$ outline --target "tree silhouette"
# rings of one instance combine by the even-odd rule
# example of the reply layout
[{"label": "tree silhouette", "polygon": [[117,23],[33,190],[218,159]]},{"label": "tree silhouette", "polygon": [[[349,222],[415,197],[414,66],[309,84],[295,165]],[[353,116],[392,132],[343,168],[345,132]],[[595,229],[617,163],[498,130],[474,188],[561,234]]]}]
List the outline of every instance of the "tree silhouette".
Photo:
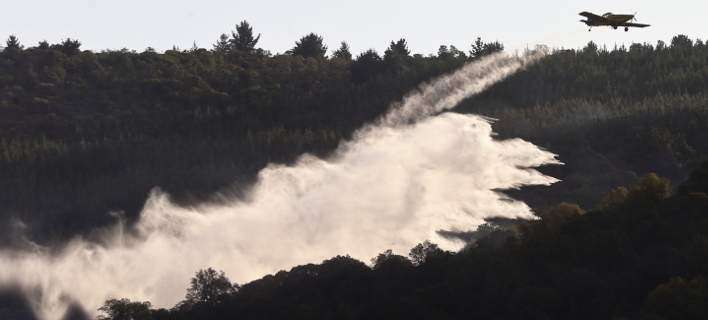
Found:
[{"label": "tree silhouette", "polygon": [[421,265],[426,262],[430,258],[443,253],[437,244],[433,243],[427,240],[417,245],[411,249],[409,255],[410,259],[414,265]]},{"label": "tree silhouette", "polygon": [[412,267],[411,261],[407,258],[403,256],[394,254],[390,249],[378,255],[371,260],[374,271],[375,270],[389,269],[396,270],[407,267]]},{"label": "tree silhouette", "polygon": [[24,48],[23,47],[20,43],[18,38],[14,35],[10,35],[7,40],[6,43],[5,50],[9,52],[9,51],[18,52],[16,51],[20,51]]},{"label": "tree silhouette", "polygon": [[384,53],[384,61],[398,60],[399,59],[406,58],[410,56],[410,51],[408,47],[405,39],[402,38],[397,41],[391,41],[389,46]]},{"label": "tree silhouette", "polygon": [[352,54],[351,54],[349,45],[345,42],[343,41],[340,46],[337,50],[333,52],[332,57],[334,59],[341,59],[347,61],[351,61],[352,59]]},{"label": "tree silhouette", "polygon": [[97,309],[103,313],[103,315],[99,316],[97,320],[148,320],[152,319],[151,312],[151,302],[132,302],[128,299],[122,298],[124,299],[113,299],[107,300],[103,306]]},{"label": "tree silhouette", "polygon": [[230,41],[233,49],[244,52],[252,52],[257,44],[261,36],[260,33],[256,38],[253,34],[253,29],[248,22],[244,20],[236,27],[236,32],[232,32],[232,38]]},{"label": "tree silhouette", "polygon": [[191,280],[190,286],[187,290],[184,303],[186,305],[191,306],[199,304],[215,304],[221,302],[227,296],[234,293],[238,290],[238,284],[232,284],[222,271],[218,272],[212,268],[206,268],[208,269],[199,270]]},{"label": "tree silhouette", "polygon": [[327,46],[323,42],[323,38],[315,33],[310,33],[297,41],[295,47],[288,51],[290,54],[295,55],[301,56],[307,58],[324,59],[326,55],[327,50]]},{"label": "tree silhouette", "polygon": [[409,50],[405,39],[401,39],[396,42],[392,41],[387,49],[384,54],[384,62],[389,70],[395,73],[402,73],[407,69],[407,65],[410,59],[410,50]]}]

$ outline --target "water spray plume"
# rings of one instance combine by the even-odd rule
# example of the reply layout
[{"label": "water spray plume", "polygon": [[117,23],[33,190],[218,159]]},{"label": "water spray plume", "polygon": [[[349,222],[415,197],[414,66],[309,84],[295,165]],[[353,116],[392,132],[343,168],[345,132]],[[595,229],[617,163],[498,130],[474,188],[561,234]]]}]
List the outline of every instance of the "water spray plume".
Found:
[{"label": "water spray plume", "polygon": [[405,96],[402,102],[393,105],[392,109],[378,121],[377,126],[393,126],[418,121],[445,110],[448,110],[456,106],[463,100],[482,91],[519,70],[528,64],[535,62],[547,54],[544,50],[528,51],[522,56],[510,55],[501,52],[484,57],[475,62],[467,64],[458,71],[438,78],[428,83],[422,84],[419,89]]},{"label": "water spray plume", "polygon": [[77,303],[93,314],[109,297],[151,301],[155,306],[170,307],[182,299],[190,278],[196,270],[208,267],[224,270],[234,280],[241,283],[303,263],[318,262],[339,254],[347,254],[365,261],[386,249],[405,254],[414,245],[428,238],[448,250],[458,249],[464,244],[438,236],[438,230],[468,230],[484,222],[486,217],[535,218],[524,203],[509,200],[493,190],[555,183],[555,179],[541,174],[530,168],[557,162],[554,155],[520,139],[495,141],[490,123],[481,117],[449,113],[432,116],[455,106],[462,100],[481,91],[540,58],[543,53],[530,53],[523,56],[494,55],[471,63],[453,73],[429,82],[407,96],[379,120],[359,130],[352,141],[345,142],[326,160],[304,154],[293,166],[271,165],[259,172],[258,180],[246,198],[218,204],[208,204],[187,208],[174,205],[167,195],[155,190],[150,196],[136,225],[136,234],[124,234],[122,224],[113,228],[101,245],[77,239],[69,243],[56,255],[41,250],[0,253],[0,286],[18,286],[24,290],[38,316],[44,320],[60,320],[71,303]]}]

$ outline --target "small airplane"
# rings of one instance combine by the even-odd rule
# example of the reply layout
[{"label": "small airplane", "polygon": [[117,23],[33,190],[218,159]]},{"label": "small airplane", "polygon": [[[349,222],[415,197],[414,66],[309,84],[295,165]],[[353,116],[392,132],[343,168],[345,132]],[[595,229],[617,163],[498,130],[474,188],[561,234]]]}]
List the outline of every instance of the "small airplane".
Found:
[{"label": "small airplane", "polygon": [[592,27],[599,26],[610,26],[614,29],[616,29],[623,26],[625,31],[629,31],[629,27],[634,27],[643,28],[651,26],[646,24],[633,23],[629,21],[636,21],[635,18],[636,14],[631,15],[629,14],[619,14],[607,13],[601,16],[585,11],[578,14],[588,19],[579,21],[584,23],[590,27],[589,31],[591,31]]}]

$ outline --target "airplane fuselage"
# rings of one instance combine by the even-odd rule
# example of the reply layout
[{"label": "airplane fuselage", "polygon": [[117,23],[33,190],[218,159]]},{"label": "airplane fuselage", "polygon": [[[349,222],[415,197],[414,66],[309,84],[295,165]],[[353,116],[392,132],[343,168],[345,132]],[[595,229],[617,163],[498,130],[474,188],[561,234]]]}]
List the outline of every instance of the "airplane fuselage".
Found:
[{"label": "airplane fuselage", "polygon": [[642,28],[650,26],[646,24],[633,23],[629,21],[635,20],[635,15],[631,14],[619,14],[607,13],[601,16],[588,12],[584,11],[579,14],[587,19],[583,20],[579,20],[584,23],[589,27],[608,26],[616,29],[619,27],[624,27],[625,31],[628,31],[630,27],[635,27]]},{"label": "airplane fuselage", "polygon": [[616,25],[622,24],[631,20],[635,17],[634,15],[618,14],[607,14],[603,16],[604,18],[609,20],[612,22],[618,24]]}]

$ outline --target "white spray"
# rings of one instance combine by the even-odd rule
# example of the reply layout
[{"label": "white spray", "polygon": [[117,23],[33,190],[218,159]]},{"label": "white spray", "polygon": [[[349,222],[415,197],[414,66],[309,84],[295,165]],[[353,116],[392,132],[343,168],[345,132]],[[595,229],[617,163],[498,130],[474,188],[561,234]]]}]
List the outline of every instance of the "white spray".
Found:
[{"label": "white spray", "polygon": [[492,190],[531,185],[547,185],[557,181],[529,168],[556,162],[554,155],[522,140],[494,141],[491,125],[480,117],[448,113],[430,117],[457,104],[541,57],[541,52],[520,57],[498,54],[469,64],[460,70],[431,82],[408,96],[377,122],[360,130],[352,141],[343,143],[329,159],[321,159],[305,155],[293,166],[271,165],[261,171],[248,199],[188,208],[179,207],[171,203],[168,196],[157,191],[150,195],[137,226],[138,236],[124,235],[122,226],[115,227],[102,246],[78,239],[69,243],[58,255],[42,252],[0,252],[0,286],[18,286],[25,290],[37,315],[44,320],[61,319],[70,303],[77,302],[94,314],[107,298],[126,298],[151,301],[155,306],[170,307],[183,298],[188,281],[196,270],[211,267],[224,270],[234,281],[243,282],[299,264],[319,261],[340,254],[347,254],[364,261],[389,248],[404,254],[417,243],[429,239],[450,250],[458,249],[462,244],[438,236],[437,230],[468,230],[482,223],[485,217],[534,218],[526,204],[509,200]]}]

